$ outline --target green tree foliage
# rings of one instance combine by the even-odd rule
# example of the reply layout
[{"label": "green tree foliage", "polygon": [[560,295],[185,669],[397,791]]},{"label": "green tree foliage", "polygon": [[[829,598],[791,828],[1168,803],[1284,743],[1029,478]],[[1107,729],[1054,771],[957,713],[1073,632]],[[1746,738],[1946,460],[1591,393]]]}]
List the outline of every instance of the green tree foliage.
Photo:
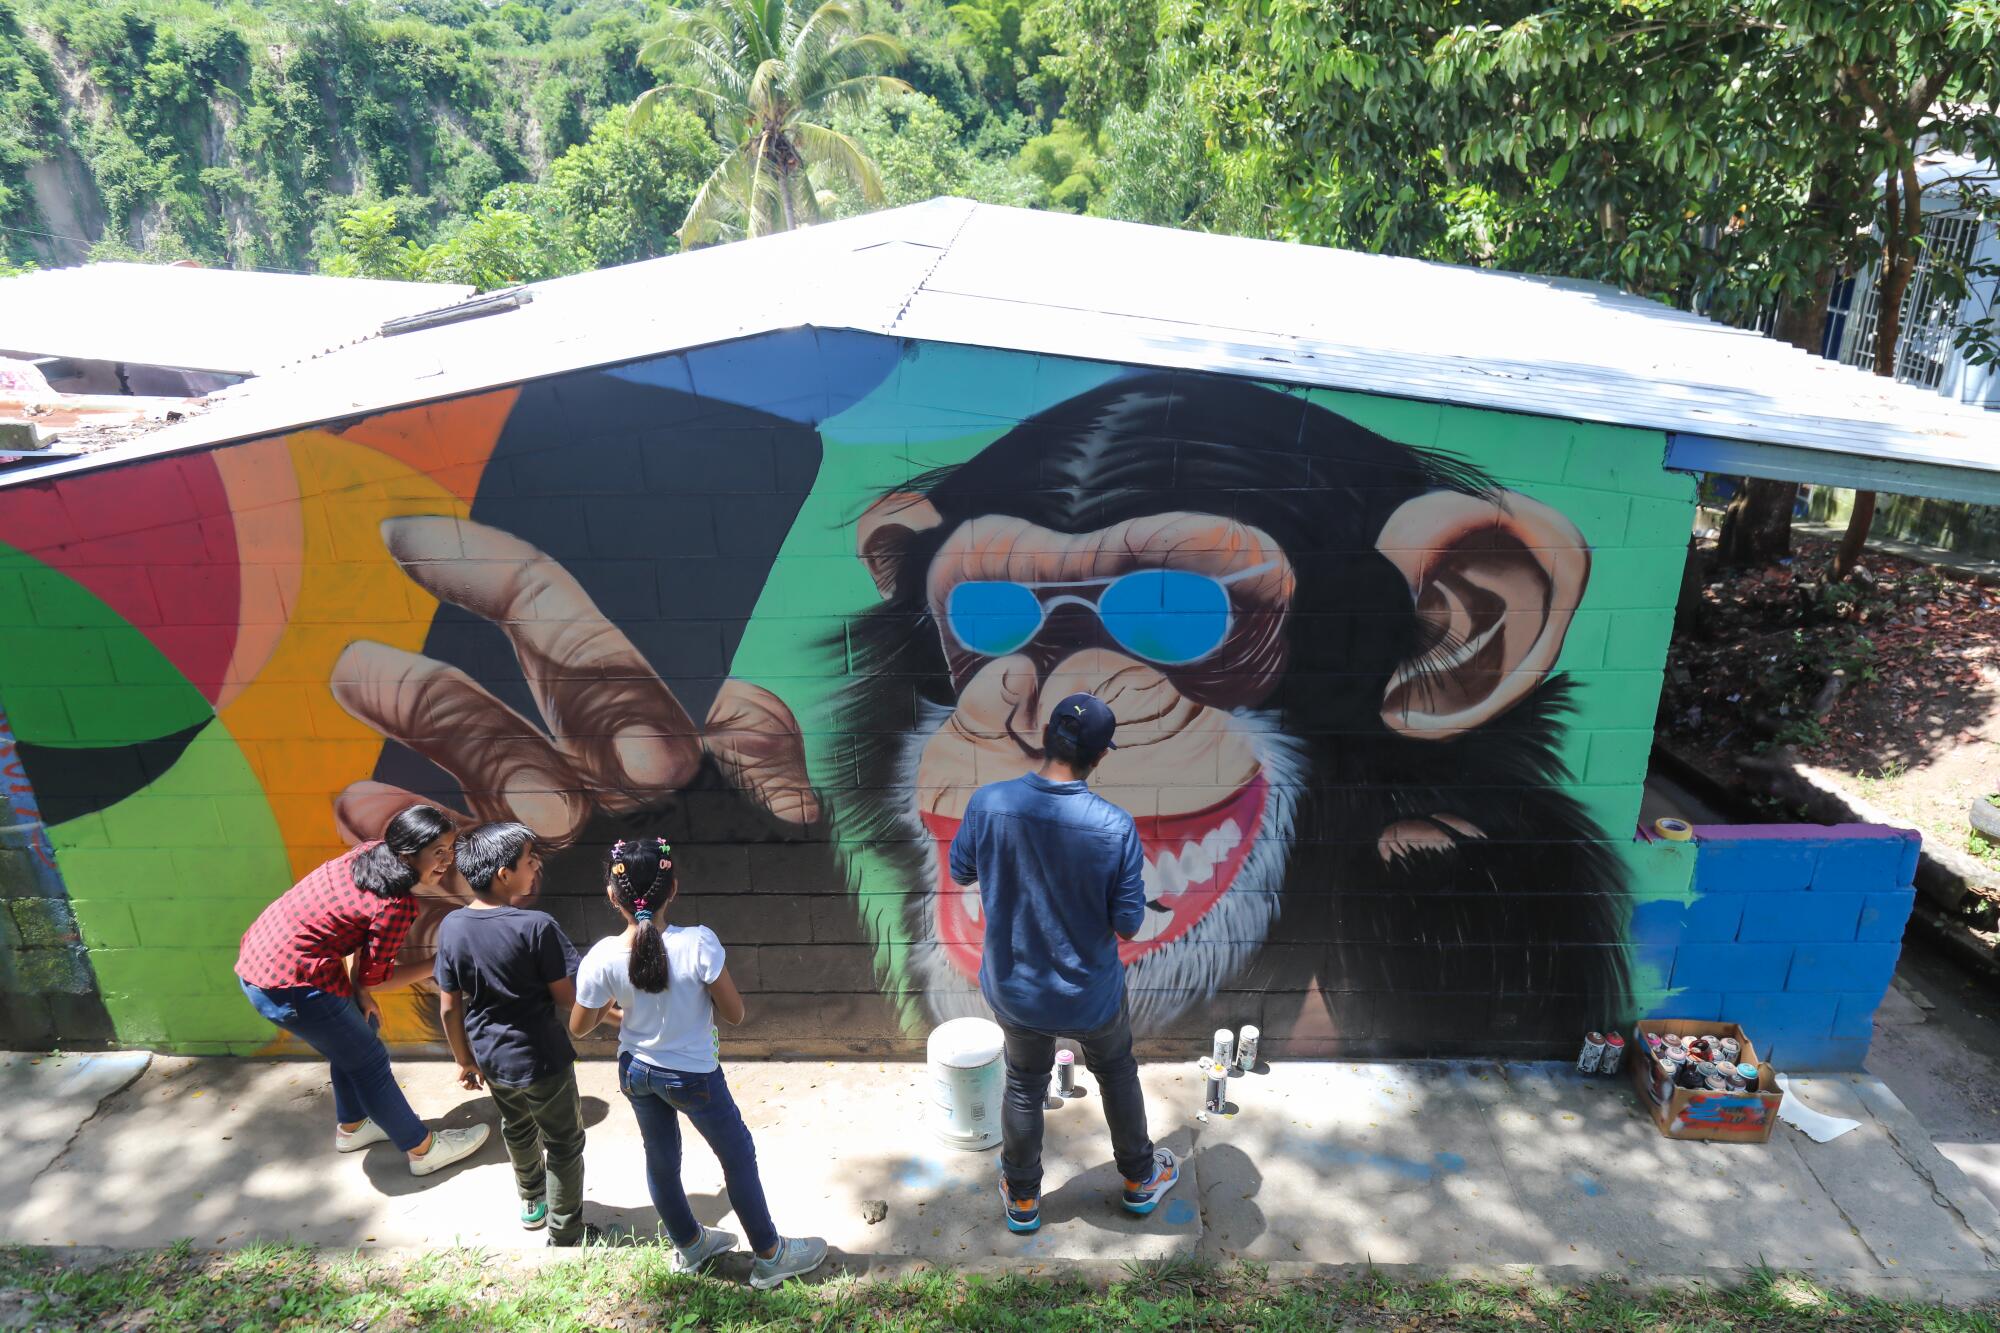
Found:
[{"label": "green tree foliage", "polygon": [[[1038,207],[1044,196],[1040,181],[1017,169],[1003,147],[990,154],[982,152],[983,142],[969,141],[959,119],[923,93],[911,92],[877,99],[835,117],[835,127],[853,138],[877,167],[882,189],[881,206],[896,207],[948,195],[1019,207]],[[869,210],[870,205],[850,192],[842,197],[833,211],[842,216]],[[989,139],[1005,144],[1003,127],[990,132]]]},{"label": "green tree foliage", "polygon": [[612,112],[598,121],[588,140],[552,163],[545,185],[553,207],[573,234],[573,245],[589,266],[604,266],[668,254],[678,248],[677,234],[701,184],[715,168],[721,154],[699,117],[682,107],[668,105],[635,127],[626,116]]},{"label": "green tree foliage", "polygon": [[1092,136],[1080,127],[1058,119],[1048,133],[1029,139],[1020,152],[1020,167],[1044,184],[1048,206],[1061,211],[1083,213],[1091,211],[1100,191],[1100,165]]},{"label": "green tree foliage", "polygon": [[960,0],[945,11],[952,22],[950,44],[965,54],[965,66],[975,91],[990,104],[1018,106],[1039,111],[1045,108],[1045,91],[1039,71],[1042,62],[1052,49],[1039,24],[1039,0]]},{"label": "green tree foliage", "polygon": [[1149,65],[1159,39],[1159,0],[1042,0],[1038,22],[1052,49],[1041,60],[1042,69],[1063,89],[1062,109],[1064,116],[1095,134],[1115,109],[1139,107],[1147,98]]},{"label": "green tree foliage", "polygon": [[105,253],[191,256],[204,261],[293,269],[303,264],[351,197],[420,199],[432,225],[466,214],[500,184],[533,180],[540,166],[582,140],[604,110],[630,102],[647,84],[636,59],[647,11],[644,0],[516,0],[496,8],[477,0],[275,0],[217,5],[194,0],[0,0],[0,218],[7,251],[57,258],[44,236],[27,182],[32,164],[48,161],[45,176],[80,181],[70,210]]},{"label": "green tree foliage", "polygon": [[61,112],[52,65],[48,57],[24,32],[17,8],[8,0],[0,0],[0,226],[24,230],[0,232],[0,261],[26,256],[28,232],[37,228],[41,219],[28,186],[28,168],[54,148],[61,135]]},{"label": "green tree foliage", "polygon": [[343,275],[468,283],[484,289],[670,254],[679,247],[675,234],[700,185],[720,154],[699,118],[685,108],[669,106],[638,128],[621,112],[606,113],[593,128],[588,139],[556,160],[539,183],[505,185],[489,193],[479,209],[427,232],[422,202],[408,197],[352,200],[322,246],[321,269]]},{"label": "green tree foliage", "polygon": [[643,126],[672,91],[690,94],[704,104],[724,153],[689,208],[679,236],[687,245],[729,234],[756,236],[819,219],[821,191],[837,175],[871,204],[881,201],[881,185],[874,165],[851,137],[828,126],[827,119],[880,93],[909,90],[907,82],[878,72],[904,60],[903,47],[886,33],[858,31],[855,12],[840,0],[724,0],[719,8],[668,13],[666,32],[642,51],[643,60],[678,63],[688,71],[682,80],[648,90],[633,107],[634,123]]}]

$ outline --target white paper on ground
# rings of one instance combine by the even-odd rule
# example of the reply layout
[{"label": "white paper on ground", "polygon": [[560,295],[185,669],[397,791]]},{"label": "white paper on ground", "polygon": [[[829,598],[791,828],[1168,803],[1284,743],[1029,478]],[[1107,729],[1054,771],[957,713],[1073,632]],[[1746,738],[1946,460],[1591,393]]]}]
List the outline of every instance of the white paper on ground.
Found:
[{"label": "white paper on ground", "polygon": [[1859,1126],[1859,1121],[1825,1114],[1812,1109],[1790,1091],[1788,1077],[1780,1073],[1776,1079],[1783,1095],[1778,1113],[1780,1119],[1790,1124],[1817,1142],[1826,1143]]}]

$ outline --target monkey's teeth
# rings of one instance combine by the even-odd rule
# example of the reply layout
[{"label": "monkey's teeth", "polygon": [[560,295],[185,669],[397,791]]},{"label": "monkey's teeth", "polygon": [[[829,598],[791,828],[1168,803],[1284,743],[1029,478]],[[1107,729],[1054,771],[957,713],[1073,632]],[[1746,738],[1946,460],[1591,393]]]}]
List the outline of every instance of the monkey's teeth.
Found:
[{"label": "monkey's teeth", "polygon": [[1188,844],[1180,854],[1179,865],[1188,884],[1206,883],[1213,875],[1214,866],[1210,853],[1203,845]]},{"label": "monkey's teeth", "polygon": [[979,888],[975,885],[966,889],[963,895],[964,910],[971,921],[977,923],[981,918],[981,897]]},{"label": "monkey's teeth", "polygon": [[1155,864],[1151,861],[1144,861],[1142,865],[1142,882],[1145,897],[1150,901],[1158,901],[1162,896],[1160,879]]},{"label": "monkey's teeth", "polygon": [[1174,921],[1174,914],[1170,912],[1160,912],[1155,911],[1146,913],[1146,918],[1134,940],[1139,943],[1149,942],[1161,936]]},{"label": "monkey's teeth", "polygon": [[1157,869],[1160,891],[1156,896],[1166,900],[1177,897],[1187,889],[1188,878],[1178,857],[1171,853],[1163,853],[1159,859]]}]

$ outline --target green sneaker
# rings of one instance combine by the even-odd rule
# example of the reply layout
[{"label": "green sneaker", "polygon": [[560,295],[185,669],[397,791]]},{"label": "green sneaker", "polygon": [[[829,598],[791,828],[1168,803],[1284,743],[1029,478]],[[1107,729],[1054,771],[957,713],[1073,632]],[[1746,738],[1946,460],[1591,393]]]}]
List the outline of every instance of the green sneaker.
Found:
[{"label": "green sneaker", "polygon": [[523,1230],[533,1231],[542,1229],[546,1226],[548,1217],[548,1201],[544,1198],[523,1202],[519,1216]]}]

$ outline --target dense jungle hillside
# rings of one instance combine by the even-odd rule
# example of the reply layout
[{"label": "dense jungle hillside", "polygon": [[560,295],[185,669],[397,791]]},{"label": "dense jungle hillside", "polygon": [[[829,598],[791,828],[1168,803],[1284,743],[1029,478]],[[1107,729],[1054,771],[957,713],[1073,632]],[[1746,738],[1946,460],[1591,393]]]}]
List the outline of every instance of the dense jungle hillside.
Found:
[{"label": "dense jungle hillside", "polygon": [[[720,152],[692,99],[676,99],[638,131],[624,112],[638,95],[677,72],[640,62],[662,6],[643,0],[312,0],[0,0],[0,266],[114,258],[453,279],[487,285],[668,253],[688,203]],[[953,192],[1024,205],[1086,208],[1096,190],[1088,139],[1055,116],[1060,97],[1042,64],[1055,48],[1032,30],[1031,0],[907,1],[855,6],[864,25],[897,38],[907,58],[892,70],[916,91],[842,114],[841,124],[879,163],[888,204]],[[825,203],[835,215],[860,205],[830,190]]]}]

